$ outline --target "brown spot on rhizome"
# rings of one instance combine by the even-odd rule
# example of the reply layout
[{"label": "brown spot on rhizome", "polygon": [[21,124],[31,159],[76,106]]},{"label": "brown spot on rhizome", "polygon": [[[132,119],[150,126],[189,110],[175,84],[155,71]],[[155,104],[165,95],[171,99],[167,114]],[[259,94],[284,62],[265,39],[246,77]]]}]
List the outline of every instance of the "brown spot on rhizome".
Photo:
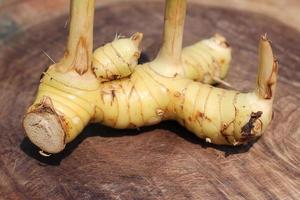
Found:
[{"label": "brown spot on rhizome", "polygon": [[[239,141],[240,142],[246,142],[254,138],[256,134],[257,130],[253,130],[255,129],[259,129],[255,126],[256,121],[259,120],[260,124],[259,126],[262,126],[262,122],[258,119],[262,116],[263,112],[261,111],[257,111],[259,112],[253,112],[251,113],[249,121],[241,128],[241,137]],[[260,127],[260,131],[261,129],[263,127]]]}]

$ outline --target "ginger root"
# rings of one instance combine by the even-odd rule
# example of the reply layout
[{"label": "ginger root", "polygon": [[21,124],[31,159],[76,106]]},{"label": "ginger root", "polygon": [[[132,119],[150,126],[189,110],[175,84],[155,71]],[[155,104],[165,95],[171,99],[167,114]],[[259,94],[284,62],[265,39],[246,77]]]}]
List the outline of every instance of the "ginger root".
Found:
[{"label": "ginger root", "polygon": [[[270,43],[265,35],[260,39],[259,52],[259,67],[255,92],[245,93],[217,88],[194,80],[212,83],[215,77],[223,78],[226,74],[230,58],[230,49],[224,39],[218,36],[185,48],[182,52],[182,39],[186,8],[186,0],[166,0],[164,38],[162,46],[157,56],[153,61],[140,65],[136,65],[136,60],[140,52],[139,45],[143,35],[138,33],[127,39],[116,40],[96,50],[92,57],[92,32],[94,4],[94,0],[72,0],[71,9],[71,23],[68,44],[64,58],[58,63],[50,66],[40,83],[36,99],[25,115],[23,123],[27,135],[31,141],[44,151],[50,153],[57,153],[63,150],[66,144],[74,139],[89,122],[98,122],[114,128],[133,128],[156,124],[163,120],[171,119],[176,120],[192,132],[209,142],[216,144],[237,145],[247,142],[261,135],[266,129],[272,118],[272,106],[277,78],[277,62],[273,55]],[[217,66],[211,69],[212,65]]]},{"label": "ginger root", "polygon": [[[183,72],[182,76],[186,78],[208,84],[219,83],[224,79],[228,71],[229,64],[231,60],[231,49],[228,43],[224,37],[218,34],[208,39],[205,39],[194,44],[186,47],[182,50],[182,60]],[[143,33],[136,33],[129,38],[115,38],[114,41],[96,49],[93,54],[93,62],[92,67],[97,78],[102,82],[114,80],[127,77],[132,73],[137,65],[141,52],[139,47],[143,37]]]}]

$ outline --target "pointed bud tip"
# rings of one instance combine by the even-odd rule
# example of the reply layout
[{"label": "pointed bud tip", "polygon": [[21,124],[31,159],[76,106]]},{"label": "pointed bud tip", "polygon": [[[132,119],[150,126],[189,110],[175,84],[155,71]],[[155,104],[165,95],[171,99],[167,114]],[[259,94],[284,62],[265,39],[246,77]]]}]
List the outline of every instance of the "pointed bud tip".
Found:
[{"label": "pointed bud tip", "polygon": [[134,33],[131,37],[131,39],[138,47],[140,43],[143,38],[143,33],[139,32]]},{"label": "pointed bud tip", "polygon": [[218,33],[217,33],[213,36],[213,40],[219,45],[225,48],[229,48],[230,46],[230,44],[229,44],[224,36]]},{"label": "pointed bud tip", "polygon": [[261,36],[261,41],[263,42],[267,42],[271,44],[273,42],[268,38],[268,34],[266,33],[262,35]]}]

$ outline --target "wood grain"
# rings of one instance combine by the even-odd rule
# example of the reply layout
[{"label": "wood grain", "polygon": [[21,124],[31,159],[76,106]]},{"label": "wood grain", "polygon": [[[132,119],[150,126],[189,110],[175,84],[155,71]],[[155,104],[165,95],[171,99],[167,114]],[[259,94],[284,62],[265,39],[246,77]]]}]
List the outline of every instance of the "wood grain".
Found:
[{"label": "wood grain", "polygon": [[[248,145],[234,148],[207,144],[174,122],[166,122],[139,130],[115,130],[99,125],[90,125],[84,131],[63,153],[46,158],[40,156],[35,148],[24,135],[21,121],[26,107],[33,101],[41,73],[52,62],[41,52],[42,48],[56,61],[62,56],[66,40],[67,31],[64,27],[65,16],[57,17],[32,27],[25,32],[21,32],[3,42],[0,49],[0,199],[151,199],[300,199],[300,126],[299,122],[300,114],[300,54],[299,32],[263,15],[218,8],[206,7],[194,4],[189,6],[184,43],[189,44],[218,32],[225,35],[231,43],[233,50],[233,61],[227,81],[243,91],[252,90],[255,81],[258,39],[266,31],[273,42],[274,51],[280,62],[279,81],[274,108],[275,118],[265,135],[256,142]],[[147,59],[152,59],[158,49],[161,39],[163,3],[145,3],[139,2],[108,5],[97,10],[95,18],[95,46],[100,45],[112,40],[116,32],[128,35],[137,31],[144,32],[143,48]]]}]

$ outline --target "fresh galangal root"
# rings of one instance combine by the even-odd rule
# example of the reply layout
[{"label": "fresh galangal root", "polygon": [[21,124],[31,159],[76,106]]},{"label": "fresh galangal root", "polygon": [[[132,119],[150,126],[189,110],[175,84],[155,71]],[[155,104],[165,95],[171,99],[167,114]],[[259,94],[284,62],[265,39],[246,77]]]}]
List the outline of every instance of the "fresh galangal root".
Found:
[{"label": "fresh galangal root", "polygon": [[249,93],[245,93],[217,88],[204,83],[212,83],[225,77],[231,57],[231,51],[225,39],[219,35],[199,42],[182,50],[182,39],[186,8],[186,0],[166,0],[164,36],[164,42],[157,56],[153,61],[137,66],[137,60],[140,54],[140,49],[139,45],[142,39],[142,33],[137,33],[129,38],[117,38],[112,42],[100,47],[92,55],[94,0],[72,0],[70,31],[66,52],[63,58],[60,62],[49,67],[40,83],[36,99],[25,115],[23,123],[27,135],[32,142],[45,152],[52,153],[57,153],[63,150],[66,144],[74,140],[88,123],[97,122],[117,129],[132,128],[156,124],[164,120],[172,119],[177,121],[193,133],[211,143],[229,145],[239,145],[258,137],[265,131],[272,118],[272,108],[277,78],[277,62],[273,55],[270,43],[266,36],[262,36],[259,43],[259,55],[258,74],[255,91]]}]

